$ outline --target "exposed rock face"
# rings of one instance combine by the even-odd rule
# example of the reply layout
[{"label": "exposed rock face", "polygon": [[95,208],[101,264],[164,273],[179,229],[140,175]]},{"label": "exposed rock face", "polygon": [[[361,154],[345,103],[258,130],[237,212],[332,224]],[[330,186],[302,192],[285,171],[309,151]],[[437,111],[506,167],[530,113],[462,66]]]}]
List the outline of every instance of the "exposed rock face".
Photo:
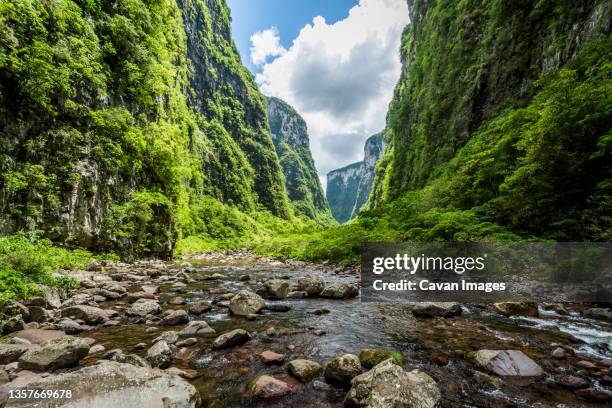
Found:
[{"label": "exposed rock face", "polygon": [[68,336],[67,336],[47,342],[40,346],[34,347],[22,354],[19,360],[19,367],[24,370],[41,371],[51,371],[63,368],[76,366],[80,360],[88,354],[90,347],[88,343],[84,340],[79,338]]},{"label": "exposed rock face", "polygon": [[[71,389],[74,397],[66,402],[65,407],[167,407],[194,408],[200,405],[200,396],[196,389],[180,377],[167,374],[159,370],[114,362],[104,362],[96,365],[85,367],[76,371],[47,377],[28,384],[23,388],[46,389]],[[31,407],[31,402],[15,400],[11,405],[20,408]]]},{"label": "exposed rock face", "polygon": [[395,408],[399,407],[412,408],[436,408],[441,398],[441,394],[434,380],[426,374],[416,369],[408,372],[396,365],[389,359],[377,365],[369,371],[354,378],[351,382],[351,388],[345,399],[345,406],[355,408],[359,407],[368,408]]},{"label": "exposed rock face", "polygon": [[376,164],[382,155],[384,148],[384,141],[383,134],[379,133],[370,137],[366,141],[364,151],[364,160],[327,173],[327,186],[326,195],[334,218],[340,222],[345,222],[356,217],[359,212],[367,201],[374,181]]},{"label": "exposed rock face", "polygon": [[274,146],[279,158],[285,177],[285,185],[287,190],[288,198],[298,211],[308,217],[324,223],[329,222],[332,218],[328,204],[318,177],[310,149],[306,121],[289,105],[276,97],[267,97],[267,113]]},{"label": "exposed rock face", "polygon": [[544,373],[541,367],[522,352],[517,350],[479,350],[476,354],[475,358],[477,363],[482,367],[500,376],[515,377],[541,377]]}]

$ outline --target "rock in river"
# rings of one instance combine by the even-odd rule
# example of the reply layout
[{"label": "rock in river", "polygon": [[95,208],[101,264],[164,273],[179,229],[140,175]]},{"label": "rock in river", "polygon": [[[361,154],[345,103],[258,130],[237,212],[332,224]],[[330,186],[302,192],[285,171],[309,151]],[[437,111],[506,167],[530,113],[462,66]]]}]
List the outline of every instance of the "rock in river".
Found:
[{"label": "rock in river", "polygon": [[396,364],[402,366],[405,364],[405,360],[401,353],[394,351],[379,349],[364,349],[360,351],[358,356],[362,366],[369,369],[375,366],[385,360],[390,359]]},{"label": "rock in river", "polygon": [[326,365],[324,374],[326,380],[330,383],[340,386],[348,386],[350,382],[353,378],[361,373],[361,366],[358,356],[351,354],[345,354],[332,360]]},{"label": "rock in river", "polygon": [[537,303],[533,302],[527,302],[510,301],[506,302],[499,302],[494,304],[495,309],[502,314],[506,316],[519,316],[536,317],[539,315]]},{"label": "rock in river", "polygon": [[143,317],[150,314],[157,314],[161,312],[161,308],[158,302],[153,300],[147,300],[143,301],[137,301],[125,312],[130,316],[136,316]]},{"label": "rock in river", "polygon": [[298,283],[297,285],[298,291],[302,291],[306,293],[310,297],[318,296],[324,290],[325,284],[323,278],[317,275],[308,275],[303,277],[298,278]]},{"label": "rock in river", "polygon": [[80,360],[88,354],[90,346],[84,339],[70,336],[64,336],[64,337],[49,341],[40,346],[36,346],[25,352],[19,359],[19,367],[24,370],[39,371],[51,371],[63,368],[76,366]]},{"label": "rock in river", "polygon": [[353,285],[348,284],[344,283],[337,282],[329,285],[324,288],[320,295],[327,298],[344,299],[353,298],[358,295],[358,289]]},{"label": "rock in river", "polygon": [[173,359],[171,350],[166,342],[162,340],[157,342],[148,350],[145,358],[148,363],[153,367],[165,368],[169,367]]},{"label": "rock in river", "polygon": [[18,360],[18,358],[32,347],[29,345],[0,343],[0,365],[6,365]]},{"label": "rock in river", "polygon": [[264,287],[266,296],[273,299],[282,299],[286,298],[290,290],[290,286],[288,282],[284,280],[278,279],[273,279],[265,282]]},{"label": "rock in river", "polygon": [[187,326],[184,327],[178,334],[179,337],[204,337],[213,334],[217,332],[212,328],[204,321],[190,321]]},{"label": "rock in river", "polygon": [[369,371],[354,378],[351,382],[351,388],[345,399],[345,407],[392,408],[400,407],[413,408],[433,408],[437,407],[441,398],[440,392],[435,382],[431,377],[417,369],[407,372],[389,359],[377,365]]},{"label": "rock in river", "polygon": [[475,356],[476,362],[482,367],[500,376],[507,377],[541,377],[544,373],[541,367],[522,352],[517,350],[479,350]]},{"label": "rock in river", "polygon": [[68,317],[74,319],[79,319],[84,321],[88,324],[99,324],[104,322],[108,320],[108,316],[106,312],[99,308],[91,306],[83,305],[78,305],[65,308],[61,311],[61,317]]},{"label": "rock in river", "polygon": [[316,362],[304,359],[296,359],[289,362],[288,366],[289,372],[302,382],[308,382],[318,377],[323,370],[320,364],[316,363]]},{"label": "rock in river", "polygon": [[181,309],[182,310],[169,310],[165,311],[162,315],[162,321],[164,325],[171,326],[188,323],[189,319],[186,311]]},{"label": "rock in river", "polygon": [[[99,364],[90,366],[71,372],[47,377],[25,385],[26,389],[38,389],[71,390],[73,398],[67,401],[65,406],[98,408],[115,407],[146,408],[153,407],[194,408],[200,405],[200,396],[196,389],[180,377],[167,374],[159,370],[134,366],[132,365],[106,361]],[[10,407],[23,408],[31,406],[31,402],[15,400]]]},{"label": "rock in river", "polygon": [[260,296],[252,292],[246,290],[242,290],[237,293],[229,302],[229,307],[232,314],[240,316],[245,316],[259,312],[263,308],[265,307],[265,303],[264,299]]},{"label": "rock in river", "polygon": [[221,349],[228,348],[244,344],[251,339],[250,334],[246,331],[242,329],[236,329],[229,332],[223,334],[216,338],[213,343],[213,348],[217,349]]},{"label": "rock in river", "polygon": [[285,382],[270,376],[266,375],[262,375],[255,381],[251,387],[251,391],[254,396],[259,398],[266,399],[276,398],[281,397],[288,394],[292,392],[292,388]]},{"label": "rock in river", "polygon": [[460,315],[462,312],[461,306],[457,303],[451,302],[424,302],[415,304],[412,310],[412,314],[417,317],[451,317]]}]

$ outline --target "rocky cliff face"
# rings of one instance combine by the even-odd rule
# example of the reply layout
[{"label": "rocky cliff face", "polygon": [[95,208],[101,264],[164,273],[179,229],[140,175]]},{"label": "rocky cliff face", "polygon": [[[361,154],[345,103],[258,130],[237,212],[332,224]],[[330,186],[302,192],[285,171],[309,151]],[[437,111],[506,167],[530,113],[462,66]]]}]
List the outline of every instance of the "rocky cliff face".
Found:
[{"label": "rocky cliff face", "polygon": [[269,133],[263,96],[259,93],[249,72],[243,67],[230,34],[230,13],[223,0],[187,0],[152,2],[122,0],[87,2],[61,0],[49,3],[8,0],[2,4],[0,50],[0,233],[39,230],[56,241],[134,254],[170,255],[177,237],[187,229],[202,227],[194,206],[204,195],[248,211],[261,206],[282,217],[289,213],[281,169]]},{"label": "rocky cliff face", "polygon": [[375,176],[375,167],[384,150],[384,143],[383,134],[379,133],[370,137],[366,141],[364,151],[364,160],[333,171],[329,172],[327,176],[327,196],[334,218],[340,222],[345,222],[356,217],[359,212],[368,200]]},{"label": "rocky cliff face", "polygon": [[329,223],[332,219],[330,210],[319,180],[310,149],[308,132],[306,122],[290,105],[277,98],[269,97],[267,101],[267,113],[274,146],[279,158],[285,177],[285,184],[289,200],[297,212],[322,223]]},{"label": "rocky cliff face", "polygon": [[[464,222],[492,222],[522,234],[546,235],[560,239],[604,237],[608,228],[602,215],[611,207],[609,150],[605,135],[609,128],[603,120],[606,110],[605,94],[610,88],[605,79],[606,61],[610,61],[610,38],[611,2],[603,0],[591,0],[578,2],[523,0],[513,2],[494,0],[485,3],[408,0],[412,23],[405,29],[401,51],[404,69],[389,110],[386,135],[389,145],[379,167],[371,201],[377,206],[413,194],[404,203],[421,199],[423,204],[414,206],[426,211],[441,208],[463,211]],[[441,217],[438,211],[429,220]],[[583,224],[581,228],[570,227],[576,223]]]}]

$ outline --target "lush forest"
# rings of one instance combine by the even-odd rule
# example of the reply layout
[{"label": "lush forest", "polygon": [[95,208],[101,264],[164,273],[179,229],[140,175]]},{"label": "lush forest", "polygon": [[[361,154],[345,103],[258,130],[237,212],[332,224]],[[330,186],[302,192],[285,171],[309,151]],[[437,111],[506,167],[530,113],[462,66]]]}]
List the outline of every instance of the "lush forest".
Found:
[{"label": "lush forest", "polygon": [[291,107],[279,101],[267,104],[241,60],[231,37],[229,8],[220,0],[182,0],[175,3],[137,0],[29,2],[1,1],[0,113],[2,117],[0,161],[0,229],[3,235],[20,234],[21,239],[34,243],[40,237],[62,245],[133,259],[145,256],[169,257],[209,250],[246,247],[262,254],[355,263],[362,243],[370,241],[425,240],[609,240],[612,232],[610,3],[606,1],[571,2],[557,1],[486,2],[410,1],[411,24],[405,28],[400,51],[404,69],[388,112],[384,155],[377,165],[372,196],[356,220],[334,227],[306,144],[298,150],[279,137],[285,116],[295,114],[292,133],[307,141],[305,125]]}]

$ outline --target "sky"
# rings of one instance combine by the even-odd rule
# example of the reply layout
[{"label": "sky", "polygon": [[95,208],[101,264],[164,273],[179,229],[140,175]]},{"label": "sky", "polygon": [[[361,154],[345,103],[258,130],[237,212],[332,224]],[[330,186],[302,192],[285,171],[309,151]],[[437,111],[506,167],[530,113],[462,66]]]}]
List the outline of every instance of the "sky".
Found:
[{"label": "sky", "polygon": [[294,107],[307,122],[312,152],[319,175],[325,187],[327,172],[363,159],[364,140],[384,128],[386,112],[401,70],[399,51],[402,30],[409,20],[406,0],[227,0],[232,16],[232,31],[243,62],[254,74],[260,90],[266,95],[279,97]]}]

